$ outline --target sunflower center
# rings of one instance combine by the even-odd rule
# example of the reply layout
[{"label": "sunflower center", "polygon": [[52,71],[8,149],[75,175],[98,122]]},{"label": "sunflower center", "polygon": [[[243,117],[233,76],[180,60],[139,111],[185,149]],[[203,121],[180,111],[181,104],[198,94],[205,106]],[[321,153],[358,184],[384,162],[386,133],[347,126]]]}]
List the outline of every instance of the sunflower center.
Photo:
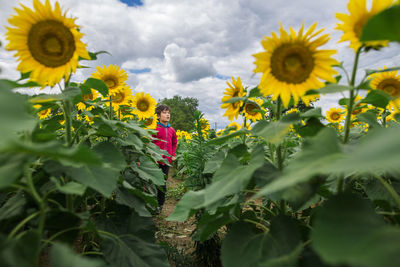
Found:
[{"label": "sunflower center", "polygon": [[299,43],[295,44],[285,44],[275,49],[271,57],[271,72],[279,81],[294,84],[298,84],[306,81],[309,77],[314,68],[314,58],[312,53],[309,48],[308,48],[302,44]]},{"label": "sunflower center", "polygon": [[117,84],[117,83],[113,78],[109,77],[107,77],[104,81],[105,83],[108,87],[110,89],[114,88]]},{"label": "sunflower center", "polygon": [[400,96],[400,81],[396,79],[390,78],[392,79],[387,79],[382,81],[378,86],[378,89],[384,91],[394,97],[396,97]]},{"label": "sunflower center", "polygon": [[119,104],[117,103],[121,103],[124,100],[125,96],[125,94],[121,92],[119,92],[115,94],[113,98],[113,102]]},{"label": "sunflower center", "polygon": [[82,100],[85,101],[89,100],[93,100],[93,96],[94,98],[93,94],[86,94],[82,96]]},{"label": "sunflower center", "polygon": [[245,108],[246,112],[247,113],[252,116],[258,115],[256,114],[259,112],[254,111],[258,109],[258,107],[253,104],[246,104]]},{"label": "sunflower center", "polygon": [[145,123],[145,126],[150,126],[153,122],[153,118],[149,118],[145,121],[144,125]]},{"label": "sunflower center", "polygon": [[335,121],[340,119],[340,114],[335,112],[331,114],[331,119]]},{"label": "sunflower center", "polygon": [[27,41],[29,50],[33,58],[41,64],[47,67],[55,68],[64,65],[70,61],[73,56],[76,49],[74,37],[71,31],[61,22],[53,20],[45,20],[37,23],[32,26],[29,32]]},{"label": "sunflower center", "polygon": [[137,104],[137,108],[141,111],[143,112],[148,110],[149,106],[149,103],[146,101],[141,101]]}]

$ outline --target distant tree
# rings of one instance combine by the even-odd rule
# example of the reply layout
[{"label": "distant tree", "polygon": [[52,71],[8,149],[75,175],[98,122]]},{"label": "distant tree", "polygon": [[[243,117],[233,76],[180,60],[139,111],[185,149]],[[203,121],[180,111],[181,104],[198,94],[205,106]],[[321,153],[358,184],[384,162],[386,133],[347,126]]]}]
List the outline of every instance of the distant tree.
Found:
[{"label": "distant tree", "polygon": [[171,119],[170,123],[175,130],[179,130],[190,131],[194,129],[194,117],[193,115],[196,110],[198,110],[198,99],[190,97],[181,98],[183,97],[176,95],[171,98],[164,98],[158,102],[169,106],[171,110]]}]

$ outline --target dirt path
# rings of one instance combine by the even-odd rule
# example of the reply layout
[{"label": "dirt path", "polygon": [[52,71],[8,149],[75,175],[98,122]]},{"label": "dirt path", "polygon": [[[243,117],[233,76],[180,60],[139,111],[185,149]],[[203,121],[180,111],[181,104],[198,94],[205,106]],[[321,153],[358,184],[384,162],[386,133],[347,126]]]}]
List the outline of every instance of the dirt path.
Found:
[{"label": "dirt path", "polygon": [[[186,258],[184,259],[176,259],[182,261],[186,260],[190,260],[193,249],[194,242],[192,240],[191,235],[195,227],[194,219],[192,218],[182,223],[178,222],[173,222],[165,220],[174,210],[179,200],[175,198],[171,192],[176,191],[176,196],[179,192],[180,184],[184,183],[182,180],[178,180],[173,177],[171,171],[169,177],[167,181],[167,188],[166,201],[163,208],[162,212],[158,215],[154,217],[154,220],[158,229],[156,233],[156,238],[158,242],[165,243],[173,250],[176,252],[173,252],[180,255],[173,255]],[[172,266],[178,266],[174,262],[170,262]]]}]

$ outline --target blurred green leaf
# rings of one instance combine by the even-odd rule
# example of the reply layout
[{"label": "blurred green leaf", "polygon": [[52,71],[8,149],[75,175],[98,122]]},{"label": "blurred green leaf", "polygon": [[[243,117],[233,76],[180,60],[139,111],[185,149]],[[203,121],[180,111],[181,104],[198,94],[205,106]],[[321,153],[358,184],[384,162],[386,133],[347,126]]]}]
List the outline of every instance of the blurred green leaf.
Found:
[{"label": "blurred green leaf", "polygon": [[39,257],[39,247],[41,238],[37,230],[29,230],[21,234],[23,235],[17,239],[7,239],[3,236],[0,236],[0,258],[1,266],[8,267],[29,267],[38,265]]},{"label": "blurred green leaf", "polygon": [[3,145],[7,144],[10,139],[14,139],[18,138],[18,133],[29,130],[28,131],[32,129],[36,123],[36,120],[27,113],[24,107],[26,102],[26,98],[16,93],[12,93],[10,86],[1,81],[0,82],[0,126],[1,124],[0,133],[0,150]]},{"label": "blurred green leaf", "polygon": [[265,266],[272,267],[297,266],[298,258],[302,248],[300,232],[295,221],[289,217],[283,216],[277,216],[272,220],[269,233],[262,232],[249,223],[241,221],[233,225],[223,241],[221,252],[221,259],[224,266],[236,267],[249,266]]},{"label": "blurred green leaf", "polygon": [[156,163],[155,163],[147,157],[146,156],[142,156],[139,160],[139,164],[137,165],[131,165],[132,169],[138,172],[139,176],[143,179],[147,181],[152,181],[154,184],[159,185],[163,185],[165,182],[164,174],[163,173]]},{"label": "blurred green leaf", "polygon": [[372,203],[354,194],[341,194],[334,197],[325,203],[323,207],[317,215],[315,219],[311,236],[313,249],[320,255],[322,259],[328,263],[336,265],[343,265],[373,267],[382,267],[380,266],[395,267],[400,266],[400,259],[399,255],[400,247],[400,230],[392,226],[386,225],[384,219],[376,214]]},{"label": "blurred green leaf", "polygon": [[224,151],[220,150],[214,155],[212,159],[208,160],[205,165],[203,173],[209,173],[211,174],[218,170],[220,167],[225,158],[226,154]]},{"label": "blurred green leaf", "polygon": [[246,100],[248,98],[245,96],[243,97],[233,97],[222,103],[233,103]]},{"label": "blurred green leaf", "polygon": [[21,190],[19,191],[11,197],[1,206],[0,211],[0,221],[15,217],[20,215],[24,213],[24,209],[27,202],[25,197]]},{"label": "blurred green leaf", "polygon": [[205,143],[208,145],[221,145],[225,143],[229,140],[233,138],[238,136],[242,136],[249,133],[249,130],[245,129],[246,128],[242,128],[237,131],[234,132],[227,135],[222,136],[214,139],[209,140]]},{"label": "blurred green leaf", "polygon": [[364,26],[362,31],[360,40],[364,42],[367,41],[382,40],[395,41],[400,42],[400,5],[395,5],[384,10],[371,18],[367,20],[366,24]]},{"label": "blurred green leaf", "polygon": [[254,135],[262,137],[268,142],[277,145],[281,143],[285,137],[289,130],[290,124],[291,123],[279,122],[281,121],[275,122],[268,122],[263,120],[261,121],[260,121],[253,127],[251,131]]},{"label": "blurred green leaf", "polygon": [[72,181],[67,183],[63,185],[55,178],[53,177],[51,177],[51,181],[55,184],[57,189],[61,192],[65,194],[69,194],[82,196],[85,193],[87,186],[82,184],[78,183]]},{"label": "blurred green leaf", "polygon": [[51,248],[50,253],[51,267],[69,267],[73,266],[86,267],[106,267],[107,265],[102,260],[98,259],[93,259],[76,254],[73,249],[64,244],[60,243],[54,243]]},{"label": "blurred green leaf", "polygon": [[370,104],[376,107],[384,108],[388,105],[389,101],[393,99],[393,97],[381,90],[371,90],[368,94],[363,100],[362,98],[362,103],[365,103]]},{"label": "blurred green leaf", "polygon": [[24,166],[25,162],[27,161],[27,157],[24,155],[18,155],[5,153],[2,155],[0,155],[0,189],[2,189],[9,186],[13,183],[14,183],[17,178],[21,176],[24,170],[22,166]]},{"label": "blurred green leaf", "polygon": [[145,202],[134,194],[134,193],[127,189],[121,187],[117,188],[117,189],[115,193],[116,197],[115,198],[116,202],[122,205],[125,205],[133,209],[137,212],[139,216],[146,217],[151,217],[151,216],[150,212],[146,209],[145,204]]},{"label": "blurred green leaf", "polygon": [[4,87],[3,86],[11,89],[16,88],[27,88],[36,87],[40,87],[42,86],[37,83],[32,81],[29,81],[25,83],[21,84],[16,81],[9,80],[5,79],[0,79],[0,83],[1,85],[0,87]]},{"label": "blurred green leaf", "polygon": [[109,92],[109,90],[106,84],[101,80],[93,78],[88,78],[84,83],[83,85],[89,88],[95,89],[96,90],[104,97],[108,96]]},{"label": "blurred green leaf", "polygon": [[311,90],[307,91],[306,95],[324,94],[328,94],[342,92],[351,90],[353,87],[345,85],[336,84],[328,83],[330,84],[326,84],[326,86],[322,88],[318,89]]},{"label": "blurred green leaf", "polygon": [[249,93],[249,98],[254,97],[261,97],[263,96],[259,90],[259,88],[257,87],[255,87],[251,89]]},{"label": "blurred green leaf", "polygon": [[358,115],[357,116],[357,117],[359,120],[364,122],[368,124],[371,127],[376,128],[378,128],[382,126],[378,123],[376,114],[372,111],[367,111]]}]

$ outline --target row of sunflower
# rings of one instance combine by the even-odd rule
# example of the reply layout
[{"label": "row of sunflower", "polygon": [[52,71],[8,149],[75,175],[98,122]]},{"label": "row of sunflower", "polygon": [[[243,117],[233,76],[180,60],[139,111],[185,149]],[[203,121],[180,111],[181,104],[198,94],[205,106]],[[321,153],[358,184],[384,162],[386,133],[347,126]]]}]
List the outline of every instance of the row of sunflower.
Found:
[{"label": "row of sunflower", "polygon": [[[92,53],[87,51],[86,46],[81,40],[83,35],[81,28],[75,22],[76,18],[69,18],[58,2],[33,0],[33,9],[21,4],[15,8],[16,14],[9,18],[6,36],[8,50],[14,51],[18,62],[17,70],[21,72],[21,80],[0,80],[0,121],[1,125],[0,159],[0,261],[3,266],[169,266],[164,249],[154,242],[155,226],[151,215],[157,207],[157,187],[164,184],[164,176],[158,166],[164,153],[152,142],[157,120],[155,113],[156,102],[151,95],[143,92],[134,94],[127,83],[128,74],[118,65],[98,66],[94,72],[83,81],[75,81],[73,75],[82,66],[82,60],[94,60],[103,52]],[[12,92],[17,88],[42,87],[60,87],[60,94],[28,96]]]},{"label": "row of sunflower", "polygon": [[[350,72],[333,57],[338,52],[333,49],[323,49],[330,37],[314,23],[307,29],[303,23],[296,32],[292,27],[286,29],[281,25],[278,33],[273,32],[261,41],[263,51],[255,54],[255,73],[261,73],[259,84],[253,88],[244,86],[240,77],[232,78],[224,92],[221,106],[231,123],[219,137],[202,143],[193,143],[190,150],[196,152],[193,158],[205,161],[201,164],[194,164],[196,175],[206,181],[197,191],[187,191],[168,220],[182,222],[193,216],[197,222],[193,237],[194,241],[215,244],[223,231],[222,243],[207,260],[212,263],[216,254],[223,266],[360,266],[366,267],[395,266],[400,265],[400,163],[400,83],[399,66],[374,70],[366,69],[363,77],[358,79],[360,57],[381,56],[390,42],[400,42],[396,25],[400,25],[400,2],[390,0],[373,0],[367,9],[367,0],[348,0],[348,13],[335,14],[339,20],[336,29],[343,32],[340,42],[349,42],[354,54],[353,66]],[[324,113],[315,104],[323,94],[342,93],[336,106]],[[370,50],[380,51],[371,56]]]}]

